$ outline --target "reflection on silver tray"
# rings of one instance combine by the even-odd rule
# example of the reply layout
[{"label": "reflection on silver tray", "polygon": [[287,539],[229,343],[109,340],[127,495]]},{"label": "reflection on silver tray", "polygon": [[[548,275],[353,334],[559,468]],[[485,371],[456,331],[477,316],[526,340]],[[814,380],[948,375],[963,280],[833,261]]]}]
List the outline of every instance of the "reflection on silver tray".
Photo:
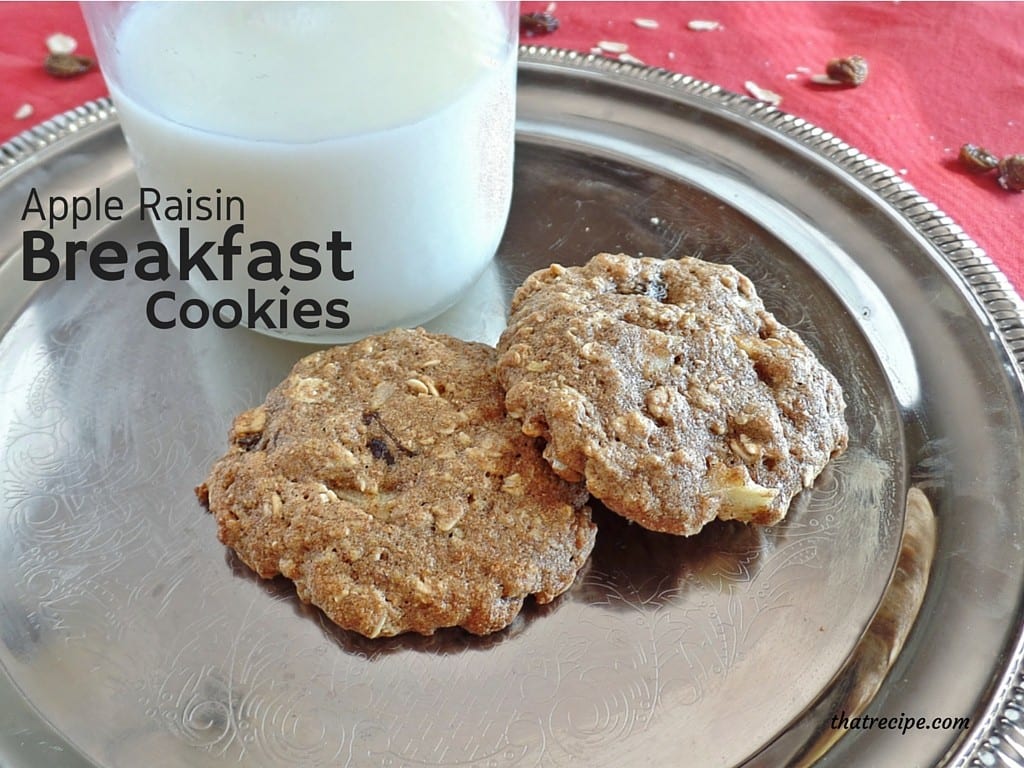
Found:
[{"label": "reflection on silver tray", "polygon": [[[147,285],[89,280],[32,284],[21,281],[19,215],[29,189],[68,195],[98,187],[125,195],[136,183],[112,110],[105,100],[87,105],[0,148],[0,456],[0,766],[336,765],[351,766],[525,766],[671,764],[710,766],[849,765],[1017,765],[1019,632],[1024,576],[1020,554],[1022,482],[1021,304],[992,264],[956,226],[887,169],[798,118],[690,78],[559,51],[522,50],[515,200],[499,258],[469,296],[430,327],[485,342],[497,339],[510,292],[528,273],[553,261],[577,264],[599,250],[729,261],[753,278],[770,309],[802,334],[840,379],[849,400],[851,447],[795,504],[786,523],[770,530],[718,523],[691,540],[648,533],[600,509],[598,548],[574,588],[550,606],[529,606],[508,631],[481,639],[456,631],[370,642],[338,630],[280,581],[259,581],[216,542],[213,522],[193,501],[192,488],[222,449],[231,415],[258,401],[308,347],[238,331],[156,332],[142,319]],[[968,729],[833,731],[830,721],[841,715],[970,717]],[[128,243],[145,239],[148,225],[124,221],[102,233]]]}]

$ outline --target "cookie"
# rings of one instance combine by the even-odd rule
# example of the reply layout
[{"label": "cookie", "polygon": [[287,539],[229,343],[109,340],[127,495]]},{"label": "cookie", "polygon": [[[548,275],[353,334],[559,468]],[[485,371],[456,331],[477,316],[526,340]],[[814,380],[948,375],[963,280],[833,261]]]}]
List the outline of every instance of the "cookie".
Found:
[{"label": "cookie", "polygon": [[848,437],[841,386],[794,332],[780,324],[764,307],[750,280],[731,267],[689,258],[666,260],[600,253],[584,266],[567,268],[556,265],[531,275],[512,297],[509,326],[499,340],[498,376],[506,390],[507,412],[522,421],[524,433],[545,439],[544,455],[558,474],[569,481],[584,479],[591,493],[611,509],[649,529],[677,534],[692,535],[716,517],[770,525],[784,518],[794,494],[811,485],[830,458],[844,450]]},{"label": "cookie", "polygon": [[419,330],[397,330],[347,346],[319,351],[299,361],[285,380],[268,394],[265,403],[236,417],[230,433],[230,451],[216,462],[197,494],[217,519],[219,539],[263,578],[283,575],[294,582],[300,598],[321,608],[336,624],[371,638],[410,631],[428,635],[441,627],[460,626],[477,635],[497,631],[512,622],[529,594],[545,604],[567,589],[592,549],[595,535],[584,487],[557,477],[542,457],[540,445],[505,414],[493,348]]}]

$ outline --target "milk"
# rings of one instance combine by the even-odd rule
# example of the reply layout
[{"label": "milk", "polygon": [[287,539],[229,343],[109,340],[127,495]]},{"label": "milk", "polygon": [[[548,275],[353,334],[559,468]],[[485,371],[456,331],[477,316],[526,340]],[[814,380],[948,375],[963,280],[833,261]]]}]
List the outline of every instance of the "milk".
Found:
[{"label": "milk", "polygon": [[[334,279],[325,253],[323,275],[315,281],[254,282],[237,266],[231,281],[190,278],[190,286],[210,304],[226,296],[244,305],[250,288],[262,299],[314,299],[322,305],[340,297],[348,302],[349,325],[336,332],[256,329],[316,341],[345,341],[394,326],[418,324],[440,313],[477,279],[494,255],[507,217],[511,190],[516,48],[500,6],[474,3],[139,3],[117,22],[110,53],[100,55],[142,185],[169,195],[237,195],[244,200],[244,246],[263,239],[277,243],[285,253],[297,241],[325,242],[336,229],[353,245],[347,259],[351,281]],[[188,225],[192,242],[219,241],[232,221],[153,222],[163,242],[177,246],[180,226]]]}]

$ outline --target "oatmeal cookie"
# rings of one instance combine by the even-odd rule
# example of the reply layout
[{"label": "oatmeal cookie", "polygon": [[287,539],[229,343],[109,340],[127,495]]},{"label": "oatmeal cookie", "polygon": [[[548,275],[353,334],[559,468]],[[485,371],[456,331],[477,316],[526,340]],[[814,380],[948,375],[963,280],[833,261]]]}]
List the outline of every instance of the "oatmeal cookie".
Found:
[{"label": "oatmeal cookie", "polygon": [[691,535],[715,517],[767,524],[782,520],[794,495],[811,484],[830,458],[845,449],[848,437],[841,387],[796,334],[766,311],[750,280],[731,267],[688,258],[666,260],[600,253],[582,268],[554,266],[531,275],[513,296],[508,327],[499,341],[498,377],[506,390],[507,412],[522,421],[524,433],[546,440],[544,454],[558,474],[569,481],[585,479],[590,492],[611,509],[652,530]]},{"label": "oatmeal cookie", "polygon": [[237,416],[230,432],[230,450],[214,466],[197,493],[217,519],[219,538],[263,578],[282,574],[294,582],[300,598],[321,608],[337,624],[371,638],[410,631],[428,635],[441,627],[460,626],[477,635],[499,630],[513,621],[528,594],[545,604],[567,589],[592,549],[595,537],[585,487],[556,477],[542,457],[539,444],[506,415],[495,369],[495,351],[489,347],[421,331],[397,330],[350,345],[317,352],[299,361],[284,382],[270,392],[264,404]]}]

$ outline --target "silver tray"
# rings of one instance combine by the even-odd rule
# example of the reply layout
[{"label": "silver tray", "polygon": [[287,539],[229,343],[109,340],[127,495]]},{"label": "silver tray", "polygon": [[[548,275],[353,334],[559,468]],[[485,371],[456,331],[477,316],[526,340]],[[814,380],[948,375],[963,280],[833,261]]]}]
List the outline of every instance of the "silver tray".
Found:
[{"label": "silver tray", "polygon": [[[337,630],[281,580],[261,582],[216,542],[214,521],[196,503],[191,490],[222,450],[231,415],[259,401],[309,347],[239,331],[156,331],[143,320],[150,284],[80,279],[33,284],[21,280],[20,215],[31,186],[48,194],[81,194],[97,187],[124,195],[137,183],[110,102],[94,101],[0,147],[0,720],[0,766],[495,766],[1020,766],[1023,762],[1021,655],[1024,400],[1019,367],[1024,354],[1021,303],[992,263],[956,225],[887,168],[797,117],[689,77],[536,47],[521,51],[516,188],[512,216],[496,263],[466,299],[430,327],[493,343],[501,329],[508,294],[528,273],[551,262],[578,263],[600,250],[659,256],[690,254],[734,264],[753,278],[770,309],[804,336],[841,380],[850,404],[851,448],[795,504],[786,523],[770,529],[718,523],[691,540],[648,533],[598,509],[599,541],[589,565],[570,592],[548,607],[530,605],[507,631],[482,639],[457,631],[371,642]],[[81,229],[78,236],[137,242],[152,233],[129,221]],[[888,729],[833,729],[832,717],[886,717]],[[902,728],[917,717],[970,718],[968,727]]]}]

